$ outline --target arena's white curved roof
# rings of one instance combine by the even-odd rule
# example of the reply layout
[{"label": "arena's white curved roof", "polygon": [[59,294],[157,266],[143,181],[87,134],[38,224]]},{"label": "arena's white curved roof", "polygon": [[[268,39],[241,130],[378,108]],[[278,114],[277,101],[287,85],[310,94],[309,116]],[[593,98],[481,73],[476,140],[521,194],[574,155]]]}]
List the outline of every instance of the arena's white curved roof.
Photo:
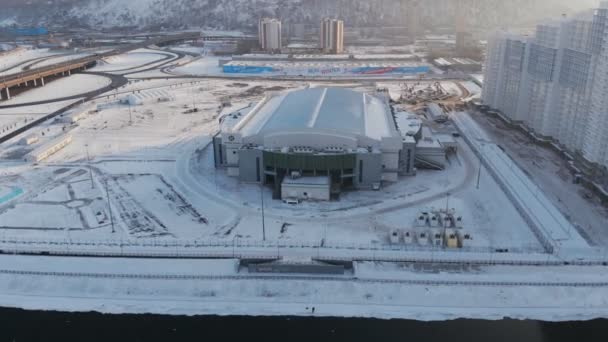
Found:
[{"label": "arena's white curved roof", "polygon": [[398,135],[390,109],[384,101],[374,96],[342,88],[311,88],[271,96],[244,117],[233,129],[241,132],[244,137],[293,130],[303,130],[334,131],[341,134],[364,136],[377,140],[386,137],[393,137]]}]

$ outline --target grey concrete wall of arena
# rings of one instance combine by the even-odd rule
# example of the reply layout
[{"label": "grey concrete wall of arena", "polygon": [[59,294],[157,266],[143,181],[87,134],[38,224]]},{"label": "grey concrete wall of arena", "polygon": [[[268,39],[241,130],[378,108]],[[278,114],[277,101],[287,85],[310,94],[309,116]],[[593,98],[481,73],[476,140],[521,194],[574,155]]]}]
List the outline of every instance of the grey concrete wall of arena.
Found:
[{"label": "grey concrete wall of arena", "polygon": [[223,143],[222,139],[219,134],[215,136],[213,140],[214,156],[214,161],[216,168],[222,167],[226,167],[227,165],[227,151],[225,146]]},{"label": "grey concrete wall of arena", "polygon": [[382,154],[378,152],[373,153],[363,153],[357,154],[357,158],[354,175],[354,184],[356,188],[363,189],[371,189],[375,183],[380,183],[382,179]]},{"label": "grey concrete wall of arena", "polygon": [[[362,153],[356,155],[356,163],[354,173],[353,185],[357,188],[362,189],[371,189],[374,184],[382,182],[382,155],[379,151],[372,153]],[[239,180],[245,183],[259,183],[264,181],[265,174],[264,165],[264,155],[262,150],[256,149],[244,149],[239,152]],[[410,164],[413,166],[413,162]]]},{"label": "grey concrete wall of arena", "polygon": [[400,152],[399,163],[400,161],[400,171],[401,169],[400,175],[407,176],[411,176],[415,175],[415,170],[416,148],[416,142],[410,143],[404,143],[403,148]]},{"label": "grey concrete wall of arena", "polygon": [[222,167],[225,166],[226,157],[225,153],[225,149],[224,149],[222,144],[222,140],[218,133],[213,139],[214,159],[214,163],[216,168]]},{"label": "grey concrete wall of arena", "polygon": [[259,149],[244,149],[239,151],[239,181],[246,183],[260,183],[264,181],[264,168],[263,151]]}]

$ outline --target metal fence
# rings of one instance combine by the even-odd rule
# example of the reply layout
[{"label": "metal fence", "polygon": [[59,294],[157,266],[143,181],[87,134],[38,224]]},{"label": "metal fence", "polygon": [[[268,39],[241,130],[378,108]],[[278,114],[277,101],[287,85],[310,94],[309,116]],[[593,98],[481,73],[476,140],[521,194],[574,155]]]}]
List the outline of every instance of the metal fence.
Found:
[{"label": "metal fence", "polygon": [[540,248],[510,248],[472,247],[457,249],[429,246],[369,244],[347,244],[314,242],[264,241],[235,239],[231,240],[168,240],[158,239],[90,240],[68,239],[42,239],[6,237],[0,239],[0,254],[22,254],[45,255],[118,257],[165,258],[246,258],[268,260],[277,259],[294,254],[301,255],[303,251],[313,259],[332,261],[380,261],[464,264],[511,265],[606,265],[608,249],[600,248],[592,248],[584,250],[561,250],[554,254],[543,254]]}]

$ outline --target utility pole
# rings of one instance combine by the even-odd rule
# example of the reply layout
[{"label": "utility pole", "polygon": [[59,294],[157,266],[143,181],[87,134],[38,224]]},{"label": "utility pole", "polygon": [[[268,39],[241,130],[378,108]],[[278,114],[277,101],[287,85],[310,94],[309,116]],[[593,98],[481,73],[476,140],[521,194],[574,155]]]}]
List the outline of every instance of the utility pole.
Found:
[{"label": "utility pole", "polygon": [[195,97],[194,93],[194,89],[192,86],[191,89],[192,103],[193,107],[192,111],[195,112],[197,111]]},{"label": "utility pole", "polygon": [[87,162],[89,170],[90,179],[91,183],[91,189],[93,189],[95,188],[93,178],[92,169],[91,165],[89,152],[88,148],[88,144],[85,144],[86,154],[87,158]]},{"label": "utility pole", "polygon": [[[447,246],[447,225],[442,220],[443,230],[443,248],[446,248]],[[445,216],[443,217],[447,217],[449,212],[449,202],[450,192],[448,192],[446,198],[446,207]]]},{"label": "utility pole", "polygon": [[105,179],[105,183],[107,200],[108,204],[110,218],[112,230],[113,235],[115,232],[115,228],[113,218],[112,210],[110,201],[108,184],[107,179]]},{"label": "utility pole", "polygon": [[133,125],[132,116],[131,102],[129,100],[129,118],[130,116],[129,125],[131,126]]},{"label": "utility pole", "polygon": [[480,187],[480,181],[482,168],[482,164],[481,155],[479,158],[479,167],[477,181],[477,188],[479,191]]},{"label": "utility pole", "polygon": [[265,226],[265,214],[264,210],[265,210],[264,206],[264,202],[263,185],[264,184],[260,183],[260,187],[261,205],[262,223],[263,241],[266,241]]}]

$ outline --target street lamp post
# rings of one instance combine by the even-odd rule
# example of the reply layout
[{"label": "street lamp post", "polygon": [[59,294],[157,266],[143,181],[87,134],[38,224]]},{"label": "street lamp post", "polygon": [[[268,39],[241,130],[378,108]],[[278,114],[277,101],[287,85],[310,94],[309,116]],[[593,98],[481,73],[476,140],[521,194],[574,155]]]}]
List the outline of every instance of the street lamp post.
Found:
[{"label": "street lamp post", "polygon": [[110,219],[111,223],[112,233],[115,233],[115,228],[114,224],[112,211],[109,194],[107,178],[105,181],[106,193],[109,211]]},{"label": "street lamp post", "polygon": [[264,209],[265,211],[264,205],[264,201],[263,186],[260,182],[260,189],[261,205],[262,223],[262,229],[263,237],[263,241],[266,241],[265,226],[265,214]]},{"label": "street lamp post", "polygon": [[91,184],[91,188],[94,189],[94,184],[92,170],[90,159],[89,151],[88,148],[88,144],[85,144],[86,154],[87,158],[87,162],[89,170],[90,180]]},{"label": "street lamp post", "polygon": [[[443,223],[442,221],[443,229],[443,247],[445,248],[447,244],[447,240],[446,236],[447,232],[447,226],[444,221]],[[449,199],[451,194],[448,191],[446,198],[446,206],[445,217],[447,218],[449,211]]]},{"label": "street lamp post", "polygon": [[480,189],[480,183],[482,168],[482,164],[481,155],[479,158],[479,166],[477,180],[477,189]]},{"label": "street lamp post", "polygon": [[196,106],[196,102],[195,98],[194,89],[192,88],[191,87],[192,91],[191,89],[192,93],[191,91],[193,106],[193,111],[196,111],[197,110]]}]

